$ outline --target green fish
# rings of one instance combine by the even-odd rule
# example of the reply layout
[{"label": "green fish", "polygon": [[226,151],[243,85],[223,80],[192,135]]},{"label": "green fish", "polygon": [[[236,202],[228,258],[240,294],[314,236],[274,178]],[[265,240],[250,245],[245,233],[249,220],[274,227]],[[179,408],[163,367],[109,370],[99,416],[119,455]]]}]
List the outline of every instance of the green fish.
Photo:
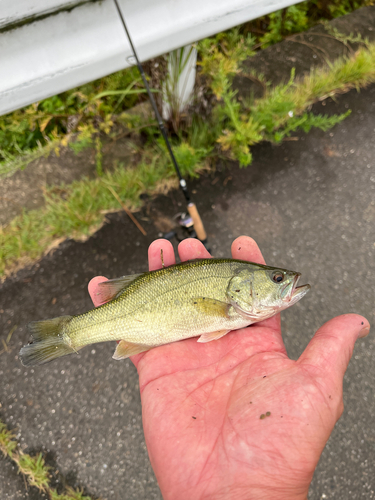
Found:
[{"label": "green fish", "polygon": [[106,341],[119,341],[113,359],[123,359],[161,345],[193,337],[199,336],[198,342],[209,342],[220,338],[229,332],[269,318],[294,304],[308,292],[310,285],[296,287],[301,273],[239,260],[225,259],[202,259],[178,264],[158,270],[107,281],[99,284],[98,298],[102,305],[78,316],[64,316],[43,321],[32,322],[28,325],[34,340],[20,350],[20,359],[24,366],[39,365],[68,354],[74,353],[86,345]]}]

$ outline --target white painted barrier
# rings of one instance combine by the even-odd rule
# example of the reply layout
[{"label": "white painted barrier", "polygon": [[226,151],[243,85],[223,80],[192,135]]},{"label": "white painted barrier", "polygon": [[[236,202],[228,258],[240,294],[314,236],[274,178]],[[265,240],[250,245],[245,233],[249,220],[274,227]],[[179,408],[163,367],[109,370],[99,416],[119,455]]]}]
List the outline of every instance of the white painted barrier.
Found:
[{"label": "white painted barrier", "polygon": [[[0,115],[117,71],[133,64],[130,47],[114,4],[114,0],[0,0]],[[118,0],[141,61],[163,54],[234,26],[298,2],[294,0]]]}]

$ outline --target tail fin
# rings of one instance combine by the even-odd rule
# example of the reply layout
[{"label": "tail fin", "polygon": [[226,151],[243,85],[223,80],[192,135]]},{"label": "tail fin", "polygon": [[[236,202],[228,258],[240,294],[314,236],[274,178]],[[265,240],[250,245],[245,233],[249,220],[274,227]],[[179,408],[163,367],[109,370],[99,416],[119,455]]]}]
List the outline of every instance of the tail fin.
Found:
[{"label": "tail fin", "polygon": [[44,321],[37,321],[29,323],[28,327],[32,335],[33,339],[31,343],[21,348],[19,355],[21,361],[24,366],[40,365],[62,356],[76,352],[73,348],[65,342],[62,327],[71,320],[72,316],[62,316]]}]

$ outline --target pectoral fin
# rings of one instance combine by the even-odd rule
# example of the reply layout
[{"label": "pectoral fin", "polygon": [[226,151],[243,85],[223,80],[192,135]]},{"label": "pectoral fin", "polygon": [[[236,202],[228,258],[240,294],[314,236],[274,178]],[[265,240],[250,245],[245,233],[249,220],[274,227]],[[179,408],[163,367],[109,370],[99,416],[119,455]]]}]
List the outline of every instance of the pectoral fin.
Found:
[{"label": "pectoral fin", "polygon": [[113,299],[127,286],[142,274],[133,274],[135,275],[124,276],[120,278],[116,278],[99,283],[97,294],[96,292],[97,297],[100,301],[100,305],[101,305]]},{"label": "pectoral fin", "polygon": [[199,309],[202,312],[208,315],[215,316],[224,317],[228,317],[228,312],[230,304],[215,299],[204,297],[193,298],[193,305]]},{"label": "pectoral fin", "polygon": [[202,334],[197,341],[197,342],[204,343],[210,342],[210,341],[219,339],[220,338],[227,334],[230,330],[221,330],[217,331],[208,333]]},{"label": "pectoral fin", "polygon": [[113,359],[118,360],[125,359],[131,356],[148,350],[152,348],[152,346],[143,345],[131,343],[124,340],[121,340],[118,344],[114,353],[112,357]]}]

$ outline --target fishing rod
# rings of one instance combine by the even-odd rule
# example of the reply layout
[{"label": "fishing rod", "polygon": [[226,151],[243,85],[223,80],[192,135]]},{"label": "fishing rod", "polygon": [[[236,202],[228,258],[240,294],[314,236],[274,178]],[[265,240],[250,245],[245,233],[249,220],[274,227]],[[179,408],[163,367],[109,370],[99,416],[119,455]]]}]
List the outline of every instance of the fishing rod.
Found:
[{"label": "fishing rod", "polygon": [[[185,198],[187,205],[187,209],[192,221],[193,227],[197,237],[207,248],[207,235],[196,205],[191,200],[186,181],[183,177],[174,154],[161,116],[158,109],[154,98],[149,86],[141,63],[126,24],[125,19],[119,6],[118,0],[114,0],[115,5],[122,23],[129,42],[139,71],[153,108],[156,119],[166,145],[168,152],[170,156],[177,175],[179,179],[179,184]],[[182,225],[189,228],[189,224],[182,222]]]}]

